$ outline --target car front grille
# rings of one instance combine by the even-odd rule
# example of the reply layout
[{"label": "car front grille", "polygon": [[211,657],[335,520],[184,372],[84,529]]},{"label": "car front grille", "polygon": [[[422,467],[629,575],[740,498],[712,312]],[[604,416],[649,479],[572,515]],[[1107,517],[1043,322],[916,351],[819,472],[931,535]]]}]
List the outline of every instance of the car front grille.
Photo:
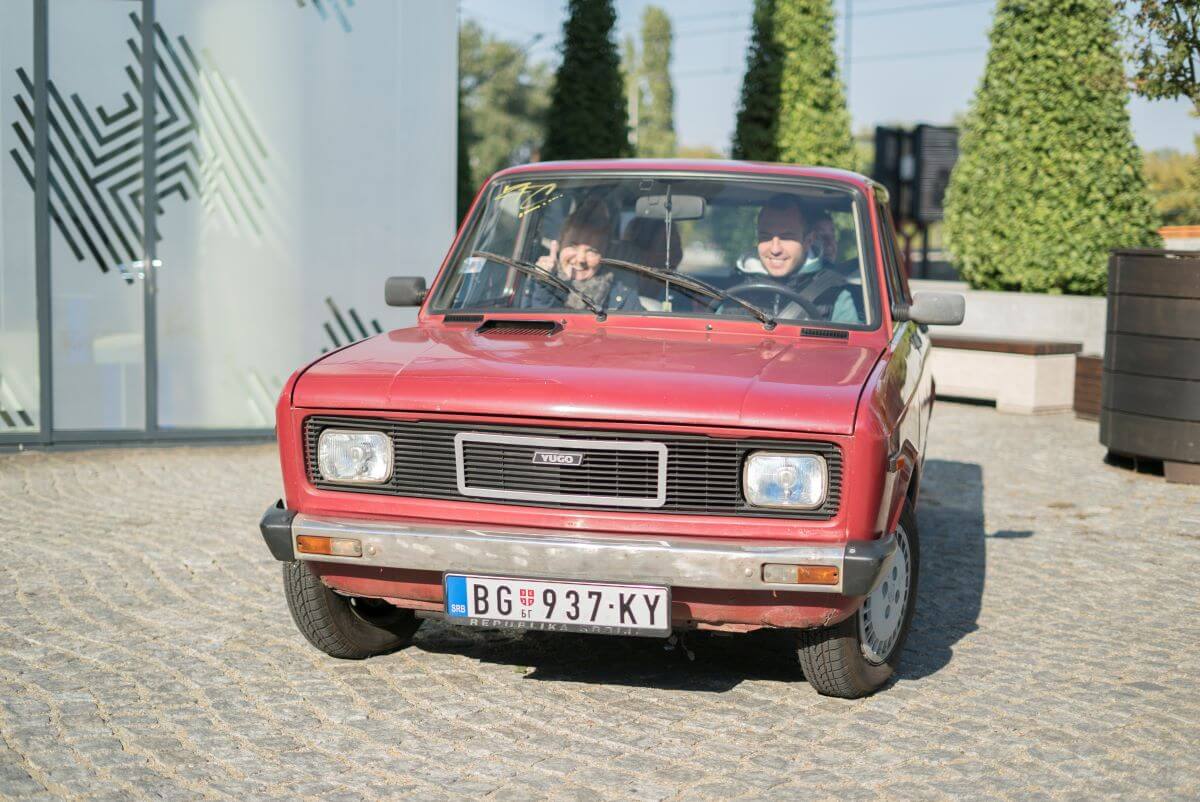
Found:
[{"label": "car front grille", "polygon": [[647,508],[661,507],[665,501],[667,450],[663,444],[641,441],[587,440],[576,438],[514,435],[491,432],[461,432],[455,435],[458,489],[463,495],[508,500],[542,501]]},{"label": "car front grille", "polygon": [[[591,430],[425,421],[404,421],[343,416],[311,416],[304,421],[304,441],[308,478],[318,488],[351,492],[574,509],[658,511],[676,513],[824,520],[836,515],[840,502],[842,474],[841,450],[832,443],[806,440],[726,439],[690,434]],[[742,465],[749,452],[767,449],[821,454],[829,470],[827,500],[813,510],[772,510],[747,506],[741,488]],[[385,431],[394,441],[393,479],[381,486],[350,486],[325,481],[317,465],[317,442],[322,430],[329,428]],[[582,454],[580,465],[535,464],[534,451]]]}]

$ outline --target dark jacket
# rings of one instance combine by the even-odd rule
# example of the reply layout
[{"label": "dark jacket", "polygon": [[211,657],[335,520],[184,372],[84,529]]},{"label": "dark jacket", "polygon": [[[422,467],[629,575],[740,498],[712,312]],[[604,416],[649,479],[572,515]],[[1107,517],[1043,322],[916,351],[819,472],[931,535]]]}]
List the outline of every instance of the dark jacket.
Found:
[{"label": "dark jacket", "polygon": [[[572,284],[602,308],[613,311],[641,311],[636,284],[630,282],[620,276],[615,276],[607,292],[601,297],[588,291],[587,282],[577,282]],[[527,277],[520,292],[519,306],[523,308],[538,309],[558,309],[568,306],[568,300],[560,289],[548,283],[531,277]],[[610,269],[602,266],[597,272],[597,276]],[[587,308],[579,304],[579,308]]]}]

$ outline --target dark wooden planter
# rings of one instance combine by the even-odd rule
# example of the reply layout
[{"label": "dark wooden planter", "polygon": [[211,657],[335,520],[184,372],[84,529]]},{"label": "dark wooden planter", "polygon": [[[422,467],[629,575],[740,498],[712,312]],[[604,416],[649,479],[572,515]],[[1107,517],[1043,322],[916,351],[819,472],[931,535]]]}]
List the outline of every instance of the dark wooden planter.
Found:
[{"label": "dark wooden planter", "polygon": [[1162,460],[1168,480],[1200,481],[1200,252],[1153,250],[1121,250],[1112,252],[1109,264],[1107,332],[1103,377],[1100,440],[1111,452],[1125,456]]},{"label": "dark wooden planter", "polygon": [[1076,361],[1073,408],[1077,418],[1095,421],[1099,420],[1102,404],[1102,388],[1103,356],[1078,355]]}]

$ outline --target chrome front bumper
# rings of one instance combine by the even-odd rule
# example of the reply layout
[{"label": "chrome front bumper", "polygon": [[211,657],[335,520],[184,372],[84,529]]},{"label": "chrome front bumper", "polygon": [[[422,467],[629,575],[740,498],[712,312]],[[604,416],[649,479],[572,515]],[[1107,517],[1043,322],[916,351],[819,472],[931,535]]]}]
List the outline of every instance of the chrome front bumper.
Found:
[{"label": "chrome front bumper", "polygon": [[[895,537],[839,544],[585,533],[486,526],[442,525],[327,518],[294,513],[277,504],[266,512],[259,528],[276,559],[299,559],[375,567],[527,577],[663,584],[677,587],[818,592],[855,596],[867,595],[890,565],[896,548]],[[809,585],[770,583],[763,581],[763,564],[837,566],[838,585]],[[296,537],[305,536],[359,539],[362,547],[362,557],[333,557],[296,552]]]}]

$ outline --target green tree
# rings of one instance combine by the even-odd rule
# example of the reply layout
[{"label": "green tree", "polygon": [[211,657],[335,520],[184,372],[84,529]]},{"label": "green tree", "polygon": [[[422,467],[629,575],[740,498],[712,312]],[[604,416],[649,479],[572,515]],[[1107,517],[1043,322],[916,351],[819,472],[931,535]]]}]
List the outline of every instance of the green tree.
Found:
[{"label": "green tree", "polygon": [[1156,208],[1165,225],[1200,225],[1200,137],[1197,137],[1197,153],[1188,154],[1169,149],[1153,151],[1145,155],[1145,170],[1148,187]]},{"label": "green tree", "polygon": [[1118,49],[1113,0],[999,0],[992,29],[986,69],[963,125],[959,160],[947,189],[945,229],[948,246],[963,277],[979,288],[1098,295],[1105,291],[1107,254],[1111,248],[1155,246],[1157,221],[1147,195],[1140,155],[1131,135],[1124,70]]},{"label": "green tree", "polygon": [[1189,98],[1200,115],[1200,4],[1193,0],[1123,0],[1131,39],[1135,91],[1150,99]]},{"label": "green tree", "polygon": [[855,164],[849,117],[844,90],[838,74],[838,64],[833,45],[834,36],[832,0],[776,0],[773,18],[773,35],[782,56],[779,91],[779,116],[775,136],[779,161],[853,169]]},{"label": "green tree", "polygon": [[732,145],[732,156],[736,159],[772,162],[777,161],[779,152],[776,143],[776,127],[779,109],[782,54],[773,34],[773,19],[776,0],[755,0],[752,22],[752,34]]},{"label": "green tree", "polygon": [[497,170],[529,160],[541,147],[551,76],[545,65],[531,63],[526,52],[529,45],[523,46],[488,35],[476,22],[468,21],[461,26],[459,34],[459,161],[458,203],[461,218],[479,185]]},{"label": "green tree", "polygon": [[[1131,47],[1130,60],[1134,66],[1133,84],[1135,92],[1149,99],[1165,99],[1188,98],[1193,105],[1195,114],[1200,115],[1200,4],[1193,0],[1122,0]],[[1183,185],[1170,189],[1154,185],[1156,174],[1165,181],[1167,177],[1158,171],[1147,170],[1156,198],[1156,208],[1162,213],[1167,224],[1187,224],[1175,222],[1186,217],[1194,223],[1199,219],[1193,211],[1200,202],[1200,137],[1196,138],[1197,156],[1191,160],[1190,174],[1183,178]]]},{"label": "green tree", "polygon": [[727,159],[729,155],[707,145],[682,145],[677,148],[677,155],[679,158],[696,160],[707,159]]},{"label": "green tree", "polygon": [[674,127],[674,92],[669,70],[670,66],[673,37],[670,19],[662,9],[648,5],[643,12],[641,36],[642,40],[641,57],[636,72],[643,100],[639,105],[636,140],[638,157],[674,157],[677,145]]},{"label": "green tree", "polygon": [[627,34],[623,40],[622,51],[622,76],[626,97],[627,120],[629,128],[629,141],[631,152],[637,153],[637,131],[639,110],[644,101],[644,93],[640,78],[639,56],[635,39],[632,34]]},{"label": "green tree", "polygon": [[464,113],[462,99],[460,91],[457,104],[457,116],[458,120],[457,135],[457,165],[456,208],[457,218],[460,224],[469,209],[476,189],[476,185],[470,161],[470,143],[476,138],[470,127],[470,117]]},{"label": "green tree", "polygon": [[629,155],[628,120],[618,52],[612,36],[616,16],[610,0],[570,0],[568,14],[563,30],[562,61],[556,74],[548,112],[543,157],[550,160],[585,158],[609,158]]}]

